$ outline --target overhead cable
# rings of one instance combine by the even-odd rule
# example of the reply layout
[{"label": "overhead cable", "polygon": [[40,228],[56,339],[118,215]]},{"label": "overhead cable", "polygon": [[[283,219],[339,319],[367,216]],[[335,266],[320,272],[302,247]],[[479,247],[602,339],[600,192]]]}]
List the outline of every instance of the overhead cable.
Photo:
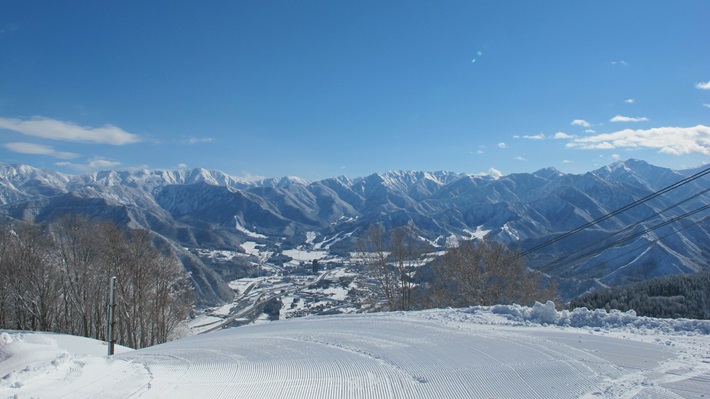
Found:
[{"label": "overhead cable", "polygon": [[533,247],[521,253],[518,257],[524,257],[536,251],[577,233],[585,229],[617,215],[639,205],[666,193],[710,173],[710,167],[705,169],[666,187],[654,193],[648,195],[625,206],[587,223],[547,241]]},{"label": "overhead cable", "polygon": [[710,209],[710,204],[707,204],[699,208],[681,215],[675,217],[631,235],[612,242],[606,245],[573,258],[558,264],[553,264],[540,269],[547,272],[568,265],[577,261],[602,252],[605,250],[639,237],[647,233],[696,214],[704,211]]},{"label": "overhead cable", "polygon": [[604,237],[598,240],[558,259],[543,268],[551,267],[555,269],[554,265],[563,262],[570,257],[595,246],[614,237],[632,230],[643,223],[655,218],[668,211],[692,200],[710,191],[710,187],[687,198],[653,214],[606,237]]},{"label": "overhead cable", "polygon": [[678,234],[683,231],[700,223],[707,221],[710,217],[707,217],[702,219],[695,221],[679,229],[674,229],[674,231],[650,241],[641,246],[636,247],[629,250],[621,253],[611,258],[606,259],[595,265],[595,267],[602,266],[617,259],[636,251],[644,247],[648,247],[673,235]]}]

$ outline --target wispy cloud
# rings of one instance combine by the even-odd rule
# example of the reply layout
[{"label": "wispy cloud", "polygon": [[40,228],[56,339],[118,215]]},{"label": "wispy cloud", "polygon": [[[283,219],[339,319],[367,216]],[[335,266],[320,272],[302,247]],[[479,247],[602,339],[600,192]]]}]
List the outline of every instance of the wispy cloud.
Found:
[{"label": "wispy cloud", "polygon": [[507,144],[504,142],[499,142],[497,146],[502,149],[503,149],[507,148]]},{"label": "wispy cloud", "polygon": [[706,81],[708,82],[700,82],[695,85],[696,88],[704,90],[710,90],[710,81]]},{"label": "wispy cloud", "polygon": [[39,144],[23,142],[15,142],[11,143],[7,143],[3,146],[9,150],[16,153],[38,155],[46,155],[61,159],[71,159],[76,158],[80,155],[73,153],[56,151],[53,147]]},{"label": "wispy cloud", "polygon": [[639,122],[648,121],[649,119],[645,117],[631,117],[619,115],[617,115],[610,119],[610,122]]},{"label": "wispy cloud", "polygon": [[566,159],[561,162],[564,164],[569,164],[574,162],[572,160],[568,160]]},{"label": "wispy cloud", "polygon": [[545,140],[545,135],[541,133],[540,134],[530,135],[520,136],[516,136],[514,137],[520,139],[537,140]]},{"label": "wispy cloud", "polygon": [[704,107],[710,108],[710,104],[703,104]]},{"label": "wispy cloud", "polygon": [[121,165],[122,162],[110,161],[102,157],[92,157],[86,164],[82,164],[67,162],[57,162],[56,164],[57,166],[70,167],[74,169],[78,170],[82,172],[90,172],[103,169],[109,169],[114,168]]},{"label": "wispy cloud", "polygon": [[89,161],[88,166],[92,169],[110,168],[115,167],[121,165],[121,163],[119,162],[106,160],[106,159],[97,157],[90,160]]},{"label": "wispy cloud", "polygon": [[515,159],[521,161],[526,161],[527,159],[521,156],[516,156]]},{"label": "wispy cloud", "polygon": [[636,103],[635,102],[636,100],[632,98],[628,98],[630,99],[627,99],[623,102],[630,104]]},{"label": "wispy cloud", "polygon": [[678,127],[663,127],[644,130],[636,130],[628,129],[612,133],[603,134],[575,139],[568,143],[566,147],[581,149],[606,149],[629,148],[653,148],[658,149],[660,153],[675,155],[681,155],[697,153],[706,155],[710,155],[710,127],[702,125],[686,128]]},{"label": "wispy cloud", "polygon": [[576,119],[571,122],[571,125],[575,126],[590,127],[591,125],[590,123],[585,120],[581,119]]},{"label": "wispy cloud", "polygon": [[193,145],[191,144],[210,143],[215,141],[215,139],[214,138],[208,137],[190,137],[183,140],[183,143]]},{"label": "wispy cloud", "polygon": [[627,61],[621,60],[619,61],[612,61],[611,64],[614,65],[629,66],[629,63]]},{"label": "wispy cloud", "polygon": [[73,123],[59,120],[41,117],[36,117],[26,120],[0,117],[0,129],[10,130],[31,136],[54,140],[100,144],[119,145],[124,145],[142,141],[138,135],[127,132],[113,125],[106,125],[102,127],[94,127],[80,126]]},{"label": "wispy cloud", "polygon": [[574,137],[563,132],[558,132],[552,137],[555,139],[570,139]]}]

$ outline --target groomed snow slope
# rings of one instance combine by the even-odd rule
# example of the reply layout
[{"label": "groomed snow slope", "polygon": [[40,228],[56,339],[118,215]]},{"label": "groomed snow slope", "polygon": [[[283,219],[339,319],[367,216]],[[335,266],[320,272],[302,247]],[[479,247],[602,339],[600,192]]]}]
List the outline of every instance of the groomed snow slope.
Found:
[{"label": "groomed snow slope", "polygon": [[612,397],[629,398],[683,398],[710,397],[710,322],[691,320],[663,320],[636,317],[633,313],[595,311],[556,312],[551,303],[530,308],[514,306],[483,307],[402,313],[363,314],[292,319],[208,333],[141,350],[118,354],[110,358],[65,352],[50,343],[46,349],[30,347],[33,334],[6,332],[0,342],[0,397],[80,398],[91,397],[112,398],[542,398]]}]

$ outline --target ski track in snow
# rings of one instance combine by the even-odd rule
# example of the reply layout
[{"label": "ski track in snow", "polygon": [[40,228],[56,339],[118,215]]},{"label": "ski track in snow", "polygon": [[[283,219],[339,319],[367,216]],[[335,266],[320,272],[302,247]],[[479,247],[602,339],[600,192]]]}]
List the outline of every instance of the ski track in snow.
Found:
[{"label": "ski track in snow", "polygon": [[[111,357],[70,354],[55,345],[37,353],[29,343],[21,342],[22,334],[4,336],[0,346],[0,397],[20,398],[39,397],[84,398],[98,397],[151,398],[485,398],[679,398],[710,397],[710,322],[640,318],[628,313],[584,312],[556,312],[550,303],[530,308],[516,306],[347,315],[293,319],[229,329],[187,338],[140,350],[121,353]],[[589,326],[567,327],[569,321],[588,320]]]}]

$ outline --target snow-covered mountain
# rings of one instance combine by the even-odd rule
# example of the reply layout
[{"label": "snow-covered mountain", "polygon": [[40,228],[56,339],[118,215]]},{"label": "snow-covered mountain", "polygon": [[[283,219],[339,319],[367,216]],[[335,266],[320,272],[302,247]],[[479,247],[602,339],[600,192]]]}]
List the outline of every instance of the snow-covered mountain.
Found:
[{"label": "snow-covered mountain", "polygon": [[[679,181],[701,170],[676,171],[629,159],[583,174],[565,174],[551,167],[534,172],[492,177],[445,172],[394,171],[351,179],[344,176],[312,182],[292,177],[249,182],[220,172],[201,169],[170,171],[151,170],[109,171],[76,176],[19,165],[0,164],[0,214],[7,218],[46,223],[70,211],[114,221],[125,226],[147,228],[157,233],[178,253],[183,247],[239,250],[241,242],[255,240],[287,247],[303,245],[310,234],[309,245],[319,245],[336,236],[345,238],[327,247],[333,253],[347,254],[369,225],[378,223],[389,229],[413,223],[427,241],[443,247],[452,236],[464,239],[487,231],[490,238],[505,241],[523,251],[594,220]],[[665,194],[528,255],[530,265],[562,278],[561,288],[568,297],[597,284],[618,284],[667,274],[696,272],[710,267],[710,212],[705,210],[664,226],[660,224],[689,213],[710,202],[710,195],[704,192],[710,185],[710,176],[706,175]],[[195,276],[203,273],[206,302],[219,302],[226,291],[223,283],[198,261],[183,254]],[[601,241],[596,247],[609,246],[595,253],[590,245],[628,227],[619,237],[628,237],[613,246]]]}]

